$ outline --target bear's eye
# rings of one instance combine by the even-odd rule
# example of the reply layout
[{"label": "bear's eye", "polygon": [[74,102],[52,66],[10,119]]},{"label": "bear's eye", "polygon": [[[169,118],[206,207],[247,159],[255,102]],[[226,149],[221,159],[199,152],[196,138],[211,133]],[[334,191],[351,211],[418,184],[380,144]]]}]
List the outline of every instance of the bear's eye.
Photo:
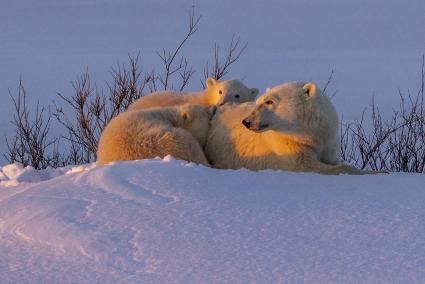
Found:
[{"label": "bear's eye", "polygon": [[272,105],[273,103],[273,101],[269,100],[264,103],[267,105]]},{"label": "bear's eye", "polygon": [[219,90],[219,94],[221,95],[222,94],[222,90]]},{"label": "bear's eye", "polygon": [[238,99],[240,98],[240,95],[238,94],[237,93],[234,97]]}]

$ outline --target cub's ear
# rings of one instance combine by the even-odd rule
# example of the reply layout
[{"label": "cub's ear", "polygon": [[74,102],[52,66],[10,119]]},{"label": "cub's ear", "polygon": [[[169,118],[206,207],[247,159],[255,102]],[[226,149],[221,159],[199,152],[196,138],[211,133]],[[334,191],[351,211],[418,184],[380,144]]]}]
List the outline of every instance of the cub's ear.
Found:
[{"label": "cub's ear", "polygon": [[256,88],[252,88],[250,89],[251,97],[254,98],[258,95],[259,91],[260,90]]},{"label": "cub's ear", "polygon": [[317,91],[316,85],[315,84],[310,82],[311,83],[306,83],[303,87],[303,88],[308,96],[311,97],[315,96]]},{"label": "cub's ear", "polygon": [[208,77],[206,81],[206,87],[209,88],[218,83],[217,82],[213,77]]},{"label": "cub's ear", "polygon": [[215,115],[218,109],[218,107],[214,105],[214,106],[209,107],[208,112],[209,110],[210,115],[213,116]]}]

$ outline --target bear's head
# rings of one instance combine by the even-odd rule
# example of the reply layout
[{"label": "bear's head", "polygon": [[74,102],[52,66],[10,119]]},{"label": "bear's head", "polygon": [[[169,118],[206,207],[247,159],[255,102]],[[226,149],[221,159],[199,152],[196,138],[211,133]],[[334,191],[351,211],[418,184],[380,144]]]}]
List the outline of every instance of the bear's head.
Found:
[{"label": "bear's head", "polygon": [[256,132],[261,132],[271,130],[282,132],[291,135],[303,135],[307,132],[318,130],[327,123],[334,123],[333,121],[329,121],[328,117],[331,116],[331,120],[337,121],[337,116],[332,104],[314,83],[292,83],[286,83],[267,90],[265,93],[256,100],[256,106],[253,112],[241,122],[249,129]]},{"label": "bear's head", "polygon": [[241,103],[250,101],[254,101],[255,98],[259,91],[257,88],[251,88],[246,87],[243,83],[238,80],[216,81],[214,78],[210,77],[206,80],[205,89],[205,97],[209,105],[221,105],[229,102],[232,103]]},{"label": "bear's head", "polygon": [[210,125],[210,121],[214,111],[215,111],[215,107],[207,107],[196,105],[187,104],[180,107],[180,115],[181,119],[179,125],[182,128],[190,132],[201,145],[205,146]]}]

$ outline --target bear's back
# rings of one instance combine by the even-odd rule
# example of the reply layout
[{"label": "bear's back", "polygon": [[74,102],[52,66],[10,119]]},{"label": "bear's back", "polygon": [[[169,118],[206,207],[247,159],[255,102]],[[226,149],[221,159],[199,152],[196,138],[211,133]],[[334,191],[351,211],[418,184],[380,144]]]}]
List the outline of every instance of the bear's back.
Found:
[{"label": "bear's back", "polygon": [[165,107],[182,105],[187,103],[198,104],[201,102],[200,97],[204,94],[200,93],[181,93],[173,91],[161,91],[157,92],[151,93],[142,97],[138,99],[129,106],[127,110],[137,110],[154,108],[161,107]]}]

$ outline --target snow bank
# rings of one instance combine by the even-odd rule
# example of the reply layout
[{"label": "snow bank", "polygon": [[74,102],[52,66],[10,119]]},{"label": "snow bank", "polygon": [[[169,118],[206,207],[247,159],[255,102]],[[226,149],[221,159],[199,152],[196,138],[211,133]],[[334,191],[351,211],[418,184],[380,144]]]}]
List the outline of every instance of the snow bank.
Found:
[{"label": "snow bank", "polygon": [[[410,283],[421,282],[425,277],[423,265],[425,258],[425,189],[425,176],[414,174],[385,174],[373,176],[327,176],[277,171],[217,170],[168,159],[127,162],[100,167],[89,165],[74,173],[69,169],[58,169],[56,177],[39,182],[20,182],[11,175],[17,186],[4,187],[4,176],[14,172],[24,172],[39,177],[44,173],[28,169],[15,170],[14,166],[2,167],[2,184],[0,188],[0,275],[2,283],[160,283],[275,283],[279,282],[334,283],[361,282]],[[54,170],[43,172],[50,176]]]},{"label": "snow bank", "polygon": [[50,168],[43,170],[36,170],[30,166],[24,167],[16,162],[15,164],[11,164],[0,167],[0,186],[8,187],[11,186],[16,186],[20,184],[26,182],[36,182],[48,180],[65,174],[73,173],[83,171],[90,168],[96,166],[93,164],[82,166],[70,166],[56,169]]}]

